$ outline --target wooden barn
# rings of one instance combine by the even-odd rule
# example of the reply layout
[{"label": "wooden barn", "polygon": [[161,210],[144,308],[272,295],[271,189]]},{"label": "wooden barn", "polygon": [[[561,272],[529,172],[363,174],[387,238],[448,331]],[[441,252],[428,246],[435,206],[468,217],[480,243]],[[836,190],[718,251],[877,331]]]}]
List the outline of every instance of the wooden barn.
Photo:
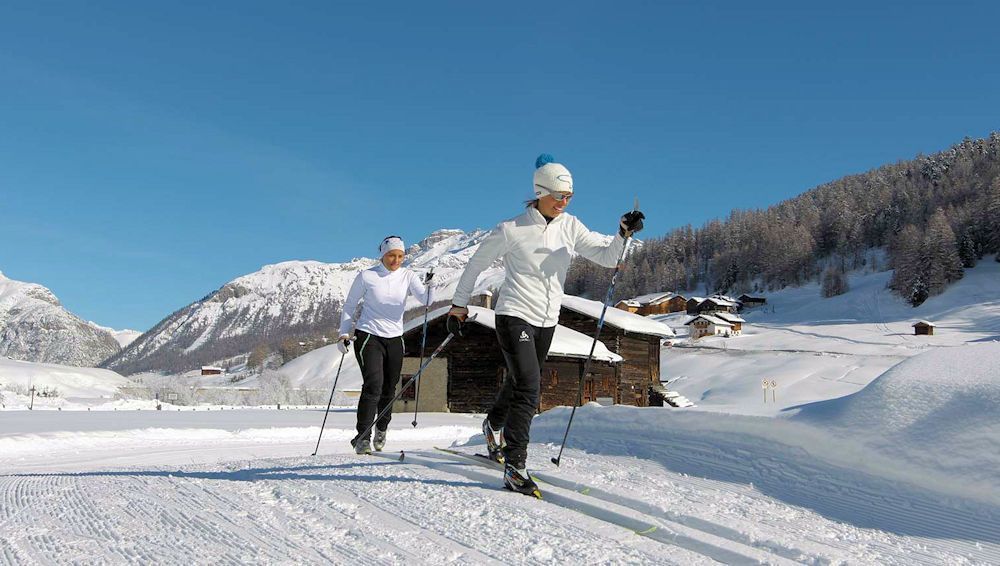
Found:
[{"label": "wooden barn", "polygon": [[615,304],[615,308],[628,312],[633,313],[637,313],[641,306],[639,302],[633,299],[624,299]]},{"label": "wooden barn", "polygon": [[700,314],[722,312],[736,313],[740,307],[739,303],[734,299],[724,296],[714,295],[702,301],[697,306],[697,313]]},{"label": "wooden barn", "polygon": [[766,298],[758,296],[751,296],[745,293],[739,296],[737,300],[741,304],[741,308],[751,308],[766,305]]},{"label": "wooden barn", "polygon": [[934,335],[935,324],[925,320],[920,320],[912,325],[914,329],[914,335],[926,335],[930,336]]},{"label": "wooden barn", "polygon": [[[614,403],[639,406],[648,406],[650,388],[660,383],[660,356],[661,340],[675,336],[669,326],[645,317],[615,309],[608,309],[599,341],[610,351],[621,356],[624,361],[617,367],[619,384]],[[602,303],[568,295],[563,298],[560,316],[560,324],[586,335],[592,340],[602,308]]]},{"label": "wooden barn", "polygon": [[687,306],[687,300],[682,296],[672,292],[662,292],[639,296],[628,300],[619,302],[619,305],[625,302],[630,303],[630,306],[634,305],[634,308],[624,309],[637,314],[645,316],[659,314],[667,314],[675,312],[681,312],[685,310]]},{"label": "wooden barn", "polygon": [[699,312],[699,307],[701,303],[706,299],[702,297],[692,297],[687,300],[686,305],[686,310],[687,314],[692,315],[697,315]]},{"label": "wooden barn", "polygon": [[[444,392],[446,410],[451,412],[474,413],[486,412],[492,405],[506,375],[507,367],[498,344],[495,329],[495,312],[485,308],[469,306],[470,315],[477,315],[476,320],[467,326],[466,336],[453,339],[436,361],[438,369],[421,378],[421,408],[424,408],[424,386],[429,386],[432,391]],[[556,406],[576,404],[579,381],[592,339],[563,326],[557,326],[550,351],[542,370],[541,398],[539,410],[543,411]],[[609,404],[616,401],[620,387],[617,367],[623,359],[599,343],[588,376],[584,383],[584,402],[595,401]],[[446,317],[449,307],[443,307],[429,314],[427,342],[425,355],[429,355],[447,336]],[[404,333],[405,353],[407,360],[419,359],[423,318],[419,317],[407,323]],[[438,395],[432,394],[431,403]]]}]

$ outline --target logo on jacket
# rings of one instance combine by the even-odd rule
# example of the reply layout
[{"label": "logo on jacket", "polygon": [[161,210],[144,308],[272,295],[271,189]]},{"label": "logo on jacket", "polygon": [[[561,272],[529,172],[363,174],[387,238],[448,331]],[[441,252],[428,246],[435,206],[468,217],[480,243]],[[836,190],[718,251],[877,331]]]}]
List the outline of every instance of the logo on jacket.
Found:
[{"label": "logo on jacket", "polygon": [[519,338],[519,342],[529,342],[532,340],[531,339],[523,329],[522,331]]}]

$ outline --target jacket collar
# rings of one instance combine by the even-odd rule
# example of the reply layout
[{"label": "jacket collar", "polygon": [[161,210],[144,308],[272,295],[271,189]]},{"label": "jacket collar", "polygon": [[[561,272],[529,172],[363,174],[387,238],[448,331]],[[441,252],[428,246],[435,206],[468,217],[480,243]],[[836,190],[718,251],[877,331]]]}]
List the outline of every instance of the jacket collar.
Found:
[{"label": "jacket collar", "polygon": [[567,213],[563,213],[553,219],[551,223],[547,223],[545,218],[535,206],[529,206],[525,214],[531,219],[533,223],[544,226],[547,224],[555,224],[561,221],[563,217],[565,217]]}]

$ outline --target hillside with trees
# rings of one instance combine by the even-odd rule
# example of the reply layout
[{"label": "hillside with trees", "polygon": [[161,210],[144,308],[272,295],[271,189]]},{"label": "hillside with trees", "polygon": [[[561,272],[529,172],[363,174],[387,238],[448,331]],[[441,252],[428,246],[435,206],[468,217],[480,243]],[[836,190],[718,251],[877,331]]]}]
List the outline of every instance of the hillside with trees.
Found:
[{"label": "hillside with trees", "polygon": [[[676,229],[662,237],[649,239],[629,257],[616,290],[616,299],[664,290],[710,293],[764,292],[820,279],[825,293],[831,296],[844,291],[843,273],[865,266],[874,256],[868,251],[877,247],[887,251],[888,264],[873,267],[895,269],[890,287],[915,307],[962,277],[962,268],[974,266],[985,254],[1000,252],[1000,131],[984,139],[966,139],[946,151],[884,166],[861,174],[844,177],[762,210],[733,210],[725,220],[715,219],[696,229],[689,225]],[[579,259],[571,267],[565,286],[568,293],[600,298],[605,292],[611,273]]]}]

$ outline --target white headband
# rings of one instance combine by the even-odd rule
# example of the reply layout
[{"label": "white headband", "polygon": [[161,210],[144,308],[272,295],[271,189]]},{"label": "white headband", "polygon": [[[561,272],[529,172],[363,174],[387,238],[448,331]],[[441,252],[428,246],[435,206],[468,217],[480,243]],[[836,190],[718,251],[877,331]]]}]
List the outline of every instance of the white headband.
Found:
[{"label": "white headband", "polygon": [[395,250],[405,251],[403,240],[396,236],[390,236],[383,240],[380,246],[380,255],[383,256],[390,251]]}]

